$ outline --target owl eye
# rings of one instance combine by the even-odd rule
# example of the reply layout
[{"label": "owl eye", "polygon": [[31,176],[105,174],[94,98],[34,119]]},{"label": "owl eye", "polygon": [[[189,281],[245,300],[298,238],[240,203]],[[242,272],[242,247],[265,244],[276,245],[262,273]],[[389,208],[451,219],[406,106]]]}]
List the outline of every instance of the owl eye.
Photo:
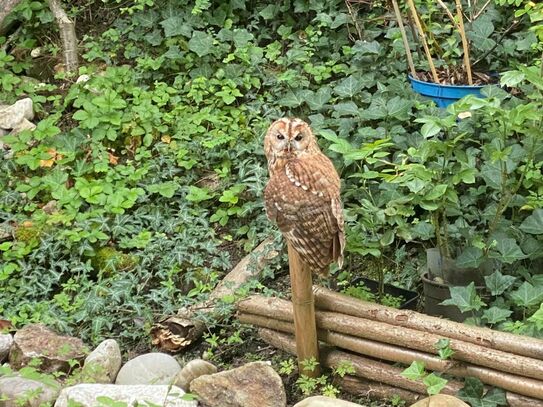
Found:
[{"label": "owl eye", "polygon": [[279,133],[278,135],[277,133],[277,139],[279,140],[283,140],[285,138],[284,135],[283,135]]},{"label": "owl eye", "polygon": [[303,137],[301,134],[298,134],[295,138],[296,141],[301,141]]}]

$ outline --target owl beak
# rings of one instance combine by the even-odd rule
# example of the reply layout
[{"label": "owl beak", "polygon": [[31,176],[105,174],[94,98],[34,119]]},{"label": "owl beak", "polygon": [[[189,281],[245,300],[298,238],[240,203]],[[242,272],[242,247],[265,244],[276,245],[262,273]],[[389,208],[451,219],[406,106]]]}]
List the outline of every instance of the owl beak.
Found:
[{"label": "owl beak", "polygon": [[291,142],[289,141],[287,145],[287,152],[290,153],[291,151]]}]

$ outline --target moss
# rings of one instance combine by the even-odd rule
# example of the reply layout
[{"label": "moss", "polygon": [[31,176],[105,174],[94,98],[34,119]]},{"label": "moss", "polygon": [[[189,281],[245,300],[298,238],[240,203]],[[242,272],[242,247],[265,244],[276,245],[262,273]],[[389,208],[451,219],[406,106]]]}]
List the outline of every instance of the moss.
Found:
[{"label": "moss", "polygon": [[106,246],[108,247],[103,247],[97,250],[93,259],[92,262],[93,267],[98,271],[104,273],[110,273],[114,271],[128,271],[133,269],[138,263],[140,259],[136,256],[122,252],[112,247]]},{"label": "moss", "polygon": [[37,242],[42,234],[43,229],[40,227],[35,225],[30,221],[25,221],[18,225],[15,230],[14,235],[16,240],[24,243]]}]

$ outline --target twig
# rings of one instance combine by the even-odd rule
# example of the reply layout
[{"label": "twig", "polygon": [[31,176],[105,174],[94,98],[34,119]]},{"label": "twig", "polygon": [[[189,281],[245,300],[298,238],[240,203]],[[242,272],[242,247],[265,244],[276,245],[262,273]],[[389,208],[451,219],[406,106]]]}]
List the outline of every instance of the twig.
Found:
[{"label": "twig", "polygon": [[351,4],[351,0],[345,0],[345,3],[348,10],[350,16],[353,22],[353,24],[357,32],[358,38],[361,41],[363,37],[362,32],[358,23],[357,17],[357,13],[353,8]]},{"label": "twig", "polygon": [[471,18],[470,22],[471,22],[477,19],[484,11],[489,5],[490,4],[492,0],[487,0],[487,1],[477,13]]},{"label": "twig", "polygon": [[518,20],[514,20],[510,27],[507,28],[502,34],[498,40],[496,40],[494,46],[487,51],[472,64],[472,67],[476,65],[486,58],[489,54],[493,52],[496,47],[501,43],[507,34],[508,34],[521,23],[521,19]]},{"label": "twig", "polygon": [[438,4],[442,7],[452,22],[454,26],[458,26],[455,20],[453,15],[445,3],[441,0],[437,0]]},{"label": "twig", "polygon": [[402,39],[404,46],[409,67],[413,78],[418,79],[418,77],[414,65],[411,52],[410,47],[404,25],[403,24],[402,17],[396,0],[392,0],[392,2],[397,21],[402,37]]},{"label": "twig", "polygon": [[416,26],[419,32],[421,40],[426,56],[429,66],[434,82],[438,84],[440,83],[432,58],[427,42],[426,35],[421,25],[413,0],[407,0],[410,9]]},{"label": "twig", "polygon": [[416,49],[419,59],[422,60],[423,56],[421,52],[420,47],[418,36],[416,31],[414,25],[411,14],[407,13],[408,20],[408,24],[414,41],[416,45]]},{"label": "twig", "polygon": [[68,16],[60,4],[59,0],[47,0],[49,7],[55,18],[59,27],[60,34],[63,45],[64,64],[66,72],[71,73],[77,72],[78,68],[77,38],[75,31],[75,24]]},{"label": "twig", "polygon": [[456,0],[456,7],[458,19],[458,29],[461,37],[463,49],[464,57],[464,66],[467,76],[469,85],[473,85],[472,73],[469,55],[469,45],[466,37],[463,20],[462,6],[460,0]]}]

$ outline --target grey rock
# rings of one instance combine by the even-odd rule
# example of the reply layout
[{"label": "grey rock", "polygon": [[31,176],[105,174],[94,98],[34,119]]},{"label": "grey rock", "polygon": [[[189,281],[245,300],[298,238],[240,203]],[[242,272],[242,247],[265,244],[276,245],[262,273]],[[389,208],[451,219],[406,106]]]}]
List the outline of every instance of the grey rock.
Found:
[{"label": "grey rock", "polygon": [[9,334],[0,334],[0,364],[1,362],[2,364],[9,354],[9,352],[13,342],[13,337]]},{"label": "grey rock", "polygon": [[181,398],[185,393],[179,387],[164,385],[124,385],[102,384],[81,384],[63,389],[54,406],[55,407],[68,407],[68,402],[79,403],[80,407],[93,407],[98,406],[97,397],[106,397],[113,400],[126,403],[128,407],[136,406],[157,405],[164,407],[196,407],[198,402],[194,401],[182,400]]},{"label": "grey rock", "polygon": [[204,405],[210,407],[286,407],[286,396],[282,381],[279,375],[265,362],[253,362],[238,368],[214,374],[201,376],[193,380],[190,385],[191,393],[195,393]]},{"label": "grey rock", "polygon": [[86,382],[101,383],[106,383],[110,384],[114,382],[117,375],[121,367],[121,352],[118,343],[111,338],[100,343],[87,357],[84,362],[82,373],[83,380]]},{"label": "grey rock", "polygon": [[17,331],[14,337],[14,341],[11,347],[9,358],[10,364],[13,368],[18,369],[27,365],[32,359],[39,358],[42,362],[38,369],[47,373],[59,371],[67,371],[70,369],[69,360],[75,360],[82,361],[86,355],[86,348],[80,339],[72,337],[59,335],[42,324],[30,324]]},{"label": "grey rock", "polygon": [[149,385],[168,384],[172,383],[174,378],[181,369],[180,365],[172,356],[162,353],[148,353],[139,356],[127,362],[118,373],[115,384],[128,385],[144,384]]},{"label": "grey rock", "polygon": [[41,382],[24,378],[17,376],[11,377],[5,376],[0,378],[0,394],[2,401],[0,401],[0,406],[5,407],[37,407],[44,404],[52,404],[56,399],[60,390],[60,384],[53,382],[49,385]]},{"label": "grey rock", "polygon": [[294,405],[294,407],[361,407],[361,405],[346,401],[322,396],[314,396],[305,399],[301,401]]},{"label": "grey rock", "polygon": [[203,375],[213,374],[217,372],[217,367],[211,363],[200,359],[194,359],[186,364],[176,376],[173,383],[175,385],[186,391],[190,388],[190,383],[195,379]]},{"label": "grey rock", "polygon": [[25,130],[28,130],[33,131],[36,127],[36,125],[25,118],[23,118],[12,130],[11,134],[17,134]]},{"label": "grey rock", "polygon": [[2,106],[0,109],[0,128],[7,129],[12,129],[16,127],[23,119],[32,120],[34,116],[32,99],[28,98],[19,100],[10,106]]},{"label": "grey rock", "polygon": [[424,399],[420,400],[415,403],[410,406],[412,407],[469,407],[469,405],[454,396],[442,394],[436,394]]}]

